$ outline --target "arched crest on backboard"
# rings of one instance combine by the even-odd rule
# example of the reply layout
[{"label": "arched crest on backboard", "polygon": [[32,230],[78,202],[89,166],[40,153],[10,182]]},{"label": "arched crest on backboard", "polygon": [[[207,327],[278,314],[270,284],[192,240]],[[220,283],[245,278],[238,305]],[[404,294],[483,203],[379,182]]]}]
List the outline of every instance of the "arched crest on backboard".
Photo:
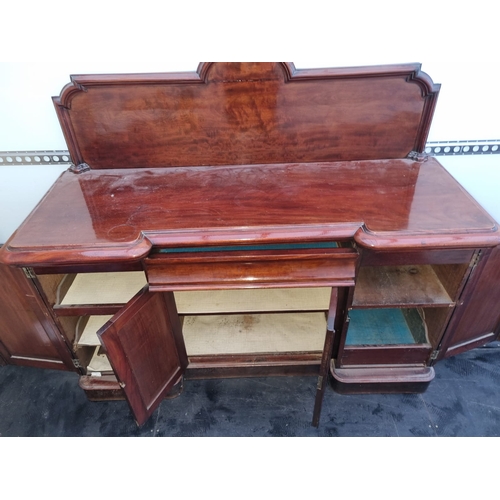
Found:
[{"label": "arched crest on backboard", "polygon": [[54,102],[73,161],[78,164],[85,163],[93,169],[106,168],[149,168],[203,165],[210,166],[240,164],[341,161],[401,158],[424,149],[439,89],[416,63],[409,64],[348,68],[296,69],[293,63],[246,63],[200,63],[196,72],[104,75],[75,75]]}]

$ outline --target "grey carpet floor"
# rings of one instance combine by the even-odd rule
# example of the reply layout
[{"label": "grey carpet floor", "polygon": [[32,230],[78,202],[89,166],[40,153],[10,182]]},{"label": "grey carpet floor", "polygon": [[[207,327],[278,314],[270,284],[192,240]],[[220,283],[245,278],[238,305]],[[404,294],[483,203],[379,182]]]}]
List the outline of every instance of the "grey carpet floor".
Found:
[{"label": "grey carpet floor", "polygon": [[500,436],[500,342],[495,342],[489,345],[441,362],[436,365],[436,377],[424,394],[339,395],[327,387],[319,429],[312,427],[311,422],[316,378],[312,377],[281,377],[188,381],[181,396],[173,400],[164,400],[147,423],[141,428],[137,427],[126,402],[89,402],[79,386],[76,374],[13,366],[0,367],[0,436],[248,436],[453,436]]}]

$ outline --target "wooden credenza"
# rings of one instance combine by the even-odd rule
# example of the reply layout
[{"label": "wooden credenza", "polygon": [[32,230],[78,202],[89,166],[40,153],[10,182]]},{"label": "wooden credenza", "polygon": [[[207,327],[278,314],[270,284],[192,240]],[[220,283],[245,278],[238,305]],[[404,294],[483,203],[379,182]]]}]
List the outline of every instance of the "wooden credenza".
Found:
[{"label": "wooden credenza", "polygon": [[[34,211],[0,251],[1,279],[20,291],[17,298],[35,319],[19,323],[19,315],[6,316],[0,335],[0,355],[5,362],[79,370],[81,385],[91,399],[127,397],[138,424],[144,422],[164,397],[175,395],[189,378],[310,374],[318,377],[313,423],[317,426],[327,378],[339,392],[422,391],[432,382],[435,362],[497,338],[500,314],[494,304],[500,295],[500,234],[495,222],[435,160],[422,154],[439,89],[415,64],[343,69],[297,70],[289,63],[202,63],[196,73],[130,75],[75,75],[54,102],[75,166],[61,176]],[[12,311],[14,298],[5,296],[0,306]]]}]

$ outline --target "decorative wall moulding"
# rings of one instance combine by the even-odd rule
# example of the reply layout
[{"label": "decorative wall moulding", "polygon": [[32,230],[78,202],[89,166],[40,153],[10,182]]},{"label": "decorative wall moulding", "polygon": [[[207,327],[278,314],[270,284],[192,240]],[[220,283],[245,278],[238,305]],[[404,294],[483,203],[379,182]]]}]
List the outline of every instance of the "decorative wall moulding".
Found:
[{"label": "decorative wall moulding", "polygon": [[[496,140],[474,140],[452,141],[445,141],[427,142],[425,149],[425,153],[430,156],[447,156],[470,155],[483,155],[500,154],[500,139]],[[40,150],[36,151],[10,151],[0,152],[0,166],[7,165],[47,165],[66,164],[70,165],[73,163],[68,150]]]}]

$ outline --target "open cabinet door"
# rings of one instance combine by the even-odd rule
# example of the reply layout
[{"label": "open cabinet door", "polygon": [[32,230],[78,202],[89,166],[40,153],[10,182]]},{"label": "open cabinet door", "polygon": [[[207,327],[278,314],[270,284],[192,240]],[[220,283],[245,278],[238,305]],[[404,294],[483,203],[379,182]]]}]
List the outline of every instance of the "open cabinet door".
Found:
[{"label": "open cabinet door", "polygon": [[500,308],[494,300],[500,296],[500,245],[489,251],[482,250],[478,260],[472,270],[467,283],[448,327],[447,333],[440,348],[441,353],[440,357],[450,357],[480,346],[492,341],[498,337],[500,326]]},{"label": "open cabinet door", "polygon": [[99,339],[107,352],[110,363],[131,407],[138,425],[142,425],[146,421],[169,391],[184,373],[188,363],[180,324],[172,292],[150,292],[147,286],[97,332]]}]

